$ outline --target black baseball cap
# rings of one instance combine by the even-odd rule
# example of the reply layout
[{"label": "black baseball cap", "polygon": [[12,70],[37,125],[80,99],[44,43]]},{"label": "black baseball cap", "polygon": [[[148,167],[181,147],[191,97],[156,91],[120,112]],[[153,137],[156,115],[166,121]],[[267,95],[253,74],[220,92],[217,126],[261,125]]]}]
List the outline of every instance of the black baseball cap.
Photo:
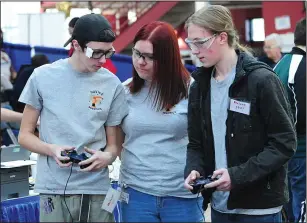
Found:
[{"label": "black baseball cap", "polygon": [[71,38],[64,44],[64,48],[66,46],[74,39],[81,41],[85,41],[88,42],[92,41],[99,42],[113,42],[115,39],[115,35],[109,22],[104,16],[97,14],[91,13],[93,14],[88,14],[80,17],[77,21],[74,27],[74,29]]}]

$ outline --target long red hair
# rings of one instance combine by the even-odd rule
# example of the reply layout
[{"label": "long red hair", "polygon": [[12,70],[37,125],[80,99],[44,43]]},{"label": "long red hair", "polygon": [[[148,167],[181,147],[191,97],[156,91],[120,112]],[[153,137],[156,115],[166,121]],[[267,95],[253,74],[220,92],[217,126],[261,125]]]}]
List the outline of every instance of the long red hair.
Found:
[{"label": "long red hair", "polygon": [[[188,97],[188,89],[190,81],[190,74],[184,66],[181,60],[177,37],[174,28],[166,22],[154,21],[142,27],[137,33],[134,39],[134,44],[140,40],[146,40],[152,43],[153,47],[154,66],[153,67],[154,71],[150,89],[150,93],[154,93],[154,100],[153,105],[158,110],[168,109],[174,106],[182,99]],[[144,81],[137,73],[133,66],[133,75],[132,82],[129,83],[129,89],[132,94],[139,92],[144,85]]]}]

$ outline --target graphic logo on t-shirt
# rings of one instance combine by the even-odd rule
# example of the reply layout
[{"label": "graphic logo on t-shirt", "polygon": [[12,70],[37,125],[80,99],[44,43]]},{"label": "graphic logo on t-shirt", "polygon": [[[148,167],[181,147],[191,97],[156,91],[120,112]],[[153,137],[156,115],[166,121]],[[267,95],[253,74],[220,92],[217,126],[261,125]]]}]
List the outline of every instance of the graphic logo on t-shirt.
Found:
[{"label": "graphic logo on t-shirt", "polygon": [[93,110],[102,110],[99,106],[101,103],[103,99],[103,93],[97,90],[93,90],[95,91],[90,91],[90,98],[89,102],[90,104],[89,108]]},{"label": "graphic logo on t-shirt", "polygon": [[176,114],[176,111],[172,111],[175,107],[176,105],[173,106],[166,109],[165,110],[164,112],[163,110],[163,114]]}]

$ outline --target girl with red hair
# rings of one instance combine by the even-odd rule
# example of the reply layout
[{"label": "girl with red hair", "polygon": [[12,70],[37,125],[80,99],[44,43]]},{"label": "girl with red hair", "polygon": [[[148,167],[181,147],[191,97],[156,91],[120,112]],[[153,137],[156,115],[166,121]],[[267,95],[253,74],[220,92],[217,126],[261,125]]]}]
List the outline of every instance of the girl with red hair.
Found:
[{"label": "girl with red hair", "polygon": [[188,94],[192,79],[182,63],[175,31],[172,26],[164,22],[155,21],[144,26],[138,31],[134,39],[134,46],[132,50],[133,76],[125,82],[127,99],[129,106],[129,112],[122,124],[124,139],[123,148],[121,156],[122,161],[120,173],[120,183],[123,191],[129,194],[129,203],[122,202],[122,222],[200,222],[203,218],[201,207],[202,199],[184,188],[183,182],[188,140],[187,128]]}]

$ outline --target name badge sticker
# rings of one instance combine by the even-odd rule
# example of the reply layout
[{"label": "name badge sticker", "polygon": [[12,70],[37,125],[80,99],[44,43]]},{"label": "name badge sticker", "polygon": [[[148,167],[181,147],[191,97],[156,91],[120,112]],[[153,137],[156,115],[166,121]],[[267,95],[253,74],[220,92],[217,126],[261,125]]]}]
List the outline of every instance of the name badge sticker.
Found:
[{"label": "name badge sticker", "polygon": [[247,115],[251,115],[250,114],[251,103],[247,102],[244,102],[233,99],[230,99],[230,110],[236,112]]}]

